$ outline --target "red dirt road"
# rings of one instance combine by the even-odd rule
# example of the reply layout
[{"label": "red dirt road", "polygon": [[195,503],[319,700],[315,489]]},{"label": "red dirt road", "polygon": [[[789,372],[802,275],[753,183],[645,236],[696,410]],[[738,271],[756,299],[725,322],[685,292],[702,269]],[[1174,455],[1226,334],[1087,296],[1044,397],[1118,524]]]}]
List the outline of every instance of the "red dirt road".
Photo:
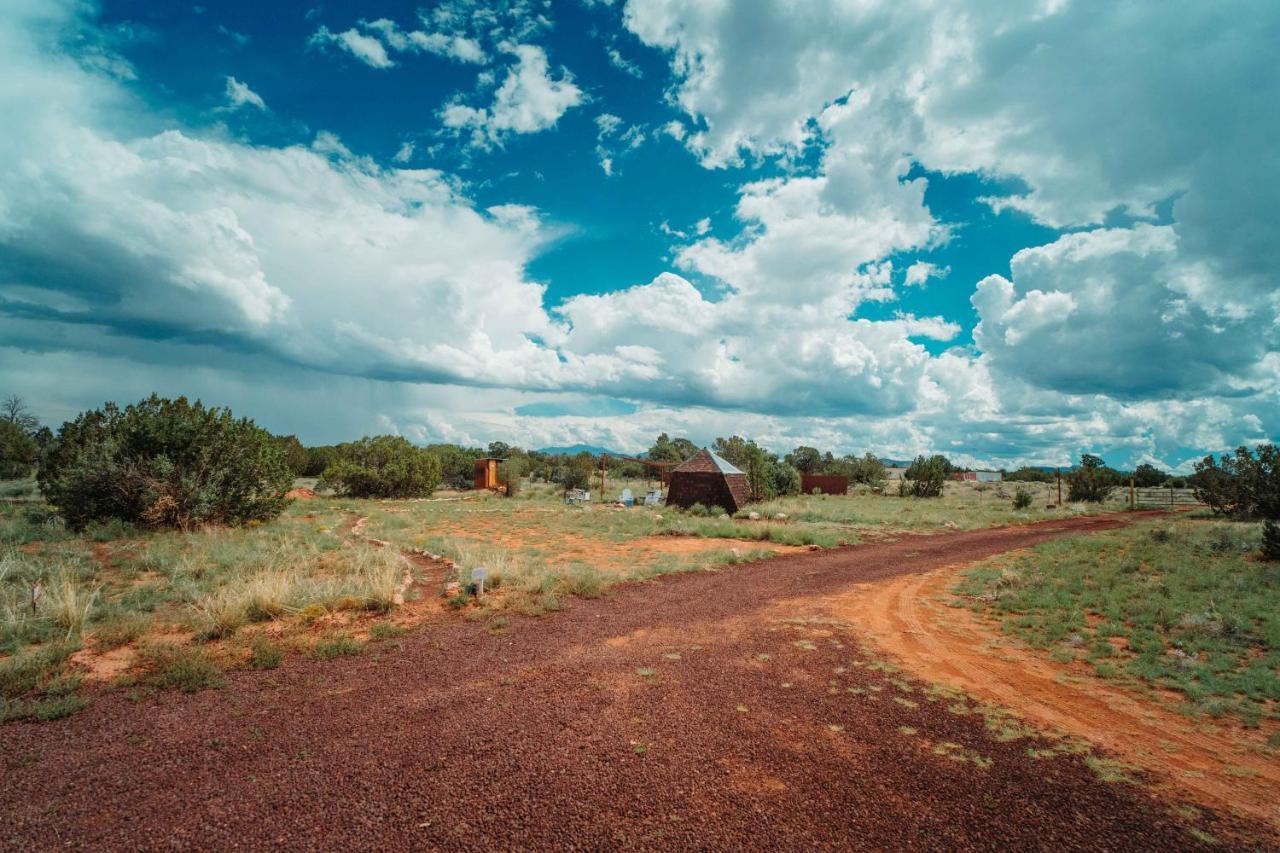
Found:
[{"label": "red dirt road", "polygon": [[228,689],[132,700],[120,692],[102,695],[90,710],[59,722],[0,727],[0,845],[10,849],[93,848],[483,849],[552,847],[657,849],[824,848],[861,849],[1210,849],[1201,832],[1232,843],[1264,829],[1206,811],[1191,823],[1139,788],[1099,782],[1076,756],[1031,759],[1027,740],[997,742],[977,715],[954,715],[914,684],[883,670],[849,624],[804,619],[808,604],[862,582],[978,559],[1071,532],[1115,526],[1114,519],[1084,518],[1030,526],[942,535],[770,560],[617,588],[601,600],[573,602],[568,612],[537,620],[515,620],[507,633],[493,634],[482,624],[450,619],[338,662],[290,661],[274,672],[233,674]]},{"label": "red dirt road", "polygon": [[915,675],[930,682],[956,687],[972,697],[993,701],[1041,725],[1098,744],[1125,761],[1154,773],[1158,782],[1199,803],[1268,822],[1280,831],[1280,762],[1262,746],[1278,728],[1272,723],[1251,731],[1228,721],[1208,721],[1183,715],[1091,675],[1083,665],[1070,669],[1051,661],[1001,632],[998,621],[981,619],[965,608],[947,607],[948,591],[964,567],[952,566],[917,575],[905,575],[865,585],[832,598],[829,612],[858,626],[877,646]]}]

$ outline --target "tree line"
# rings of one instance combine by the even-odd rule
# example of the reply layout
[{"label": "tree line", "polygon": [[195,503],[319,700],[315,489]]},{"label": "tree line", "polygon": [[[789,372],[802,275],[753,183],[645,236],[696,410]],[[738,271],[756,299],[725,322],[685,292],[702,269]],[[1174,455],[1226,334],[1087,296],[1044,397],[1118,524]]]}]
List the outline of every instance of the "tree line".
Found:
[{"label": "tree line", "polygon": [[[226,409],[156,396],[122,408],[111,402],[63,425],[56,435],[39,421],[18,396],[0,401],[0,479],[23,478],[35,471],[42,493],[75,528],[94,520],[119,519],[150,527],[188,527],[201,524],[235,524],[276,517],[288,502],[286,494],[297,477],[314,477],[340,495],[355,497],[421,497],[440,487],[468,488],[477,459],[499,458],[499,482],[515,495],[524,479],[554,483],[566,489],[588,488],[602,460],[588,452],[559,456],[495,441],[483,448],[441,443],[420,447],[397,435],[374,436],[334,445],[306,446],[295,435],[277,436]],[[1188,485],[1216,514],[1266,520],[1269,539],[1280,554],[1280,451],[1272,444],[1199,461],[1192,476],[1178,479],[1146,463],[1129,472],[1109,468],[1099,456],[1087,454],[1064,476],[1070,501],[1102,501],[1131,479],[1139,486]],[[872,453],[839,455],[802,445],[781,456],[742,436],[716,437],[710,449],[746,473],[754,501],[798,494],[804,474],[836,475],[881,492],[887,483],[887,465]],[[941,496],[945,481],[962,470],[944,455],[919,456],[902,472],[898,495],[925,498]],[[689,439],[661,433],[643,456],[651,461],[679,463],[693,456],[700,448]],[[608,465],[611,476],[626,479],[647,479],[655,473],[640,461],[614,458]],[[1055,475],[1037,468],[1023,468],[1005,475],[1015,481],[1051,481]]]}]

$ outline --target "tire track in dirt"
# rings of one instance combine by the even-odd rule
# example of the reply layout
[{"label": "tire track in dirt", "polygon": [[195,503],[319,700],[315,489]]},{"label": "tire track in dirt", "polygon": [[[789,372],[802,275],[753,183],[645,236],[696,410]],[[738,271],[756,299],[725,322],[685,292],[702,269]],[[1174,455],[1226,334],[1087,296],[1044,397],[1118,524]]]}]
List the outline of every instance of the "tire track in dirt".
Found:
[{"label": "tire track in dirt", "polygon": [[1089,741],[1154,775],[1169,791],[1191,795],[1198,803],[1263,820],[1280,830],[1280,762],[1254,751],[1267,738],[1232,724],[1207,726],[1092,676],[1077,674],[1030,651],[973,615],[967,608],[947,606],[950,586],[965,565],[956,565],[919,575],[904,576],[862,586],[826,602],[833,616],[855,622],[868,637],[918,677],[960,689],[975,697],[992,701],[1045,726]]}]

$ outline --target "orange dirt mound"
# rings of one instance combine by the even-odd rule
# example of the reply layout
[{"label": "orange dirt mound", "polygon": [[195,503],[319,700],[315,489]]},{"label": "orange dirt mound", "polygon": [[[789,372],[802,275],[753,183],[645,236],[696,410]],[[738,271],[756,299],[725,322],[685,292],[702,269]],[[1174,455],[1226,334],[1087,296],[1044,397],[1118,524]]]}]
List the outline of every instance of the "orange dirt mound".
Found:
[{"label": "orange dirt mound", "polygon": [[314,491],[308,488],[303,487],[293,489],[285,493],[286,498],[305,500],[314,499],[318,496]]}]

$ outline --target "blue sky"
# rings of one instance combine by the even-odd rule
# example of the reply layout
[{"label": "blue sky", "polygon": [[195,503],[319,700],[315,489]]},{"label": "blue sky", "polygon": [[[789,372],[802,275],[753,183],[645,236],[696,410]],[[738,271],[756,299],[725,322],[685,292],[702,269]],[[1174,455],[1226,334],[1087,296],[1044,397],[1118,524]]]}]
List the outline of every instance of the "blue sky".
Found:
[{"label": "blue sky", "polygon": [[419,441],[597,444],[640,451],[662,430],[704,440],[737,431],[782,452],[800,443],[898,457],[939,450],[974,465],[1060,464],[1089,449],[1122,466],[1143,461],[1184,468],[1200,453],[1276,438],[1280,399],[1280,246],[1272,212],[1280,201],[1279,76],[1268,54],[1280,33],[1278,8],[1259,2],[1140,7],[1061,0],[1011,4],[700,2],[694,0],[193,4],[16,0],[0,11],[0,108],[14,123],[0,146],[0,392],[22,394],[52,424],[107,400],[186,392],[317,443],[394,430]]}]

